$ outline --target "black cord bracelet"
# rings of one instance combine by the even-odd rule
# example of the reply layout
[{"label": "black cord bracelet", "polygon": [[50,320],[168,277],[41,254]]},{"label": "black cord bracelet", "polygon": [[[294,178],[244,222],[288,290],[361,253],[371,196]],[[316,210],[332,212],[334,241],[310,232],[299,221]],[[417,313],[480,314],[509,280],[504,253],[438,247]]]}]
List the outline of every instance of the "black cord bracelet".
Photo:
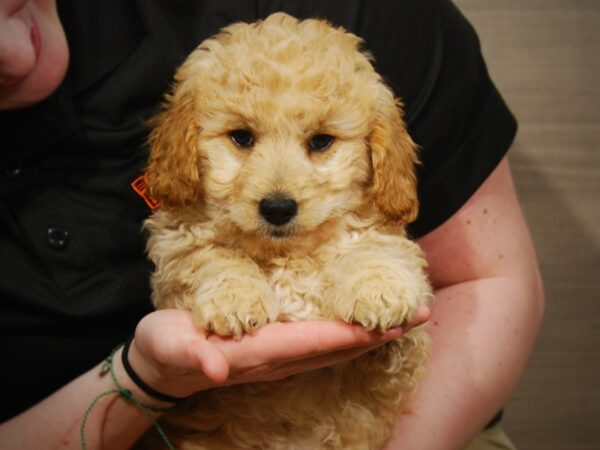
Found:
[{"label": "black cord bracelet", "polygon": [[134,338],[132,336],[125,344],[122,353],[122,361],[125,371],[134,383],[146,394],[158,400],[170,403],[177,403],[188,398],[189,397],[176,397],[166,394],[157,391],[145,383],[135,371],[130,364],[128,358],[128,354],[130,346]]}]

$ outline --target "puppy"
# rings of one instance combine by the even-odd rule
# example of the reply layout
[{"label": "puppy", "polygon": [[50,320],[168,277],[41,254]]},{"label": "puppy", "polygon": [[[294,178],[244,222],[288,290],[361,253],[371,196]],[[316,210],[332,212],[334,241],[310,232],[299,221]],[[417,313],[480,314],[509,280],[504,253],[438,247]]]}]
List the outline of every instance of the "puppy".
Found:
[{"label": "puppy", "polygon": [[[149,255],[156,267],[152,280],[155,307],[190,309],[200,330],[237,337],[273,321],[340,320],[380,331],[406,323],[432,294],[424,271],[425,261],[418,247],[405,236],[405,225],[417,217],[415,165],[417,161],[416,149],[403,124],[400,104],[373,68],[359,38],[319,20],[300,21],[280,12],[258,23],[235,23],[201,44],[177,70],[174,87],[150,137],[151,153],[147,174],[151,192],[162,206],[147,222]],[[417,327],[398,339],[349,362],[272,382],[227,387],[199,393],[162,419],[170,436],[181,449],[380,449],[419,378],[427,353],[426,331]]]}]

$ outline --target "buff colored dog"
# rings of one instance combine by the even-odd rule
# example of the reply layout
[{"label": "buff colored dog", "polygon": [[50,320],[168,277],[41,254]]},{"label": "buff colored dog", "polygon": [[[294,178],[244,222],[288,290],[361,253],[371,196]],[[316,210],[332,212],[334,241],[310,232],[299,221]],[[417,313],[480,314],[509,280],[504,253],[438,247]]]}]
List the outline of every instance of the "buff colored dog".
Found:
[{"label": "buff colored dog", "polygon": [[[162,206],[147,222],[149,255],[157,267],[152,279],[155,307],[190,309],[199,329],[236,337],[272,321],[341,320],[381,330],[406,323],[431,295],[421,252],[405,235],[405,224],[415,219],[418,207],[415,184],[416,149],[405,128],[399,102],[372,67],[369,55],[360,50],[360,38],[318,20],[301,21],[279,12],[261,22],[233,24],[199,46],[177,71],[175,85],[150,137],[152,151],[147,174],[151,190]],[[169,435],[180,449],[377,449],[383,445],[410,392],[414,390],[428,351],[425,331],[417,327],[401,337],[352,361],[273,382],[226,387],[197,394],[163,419]]]}]

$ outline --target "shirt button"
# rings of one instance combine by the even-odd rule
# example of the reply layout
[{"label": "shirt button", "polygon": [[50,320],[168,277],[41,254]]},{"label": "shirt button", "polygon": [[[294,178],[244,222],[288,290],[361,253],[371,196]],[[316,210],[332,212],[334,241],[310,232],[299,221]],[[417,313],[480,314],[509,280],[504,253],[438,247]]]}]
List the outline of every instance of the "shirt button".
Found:
[{"label": "shirt button", "polygon": [[69,232],[61,227],[53,225],[48,228],[47,233],[47,241],[50,247],[56,250],[60,250],[65,248],[67,246],[69,238]]},{"label": "shirt button", "polygon": [[23,169],[19,161],[15,160],[11,161],[5,161],[2,165],[2,171],[6,177],[15,180],[21,178],[23,174]]}]

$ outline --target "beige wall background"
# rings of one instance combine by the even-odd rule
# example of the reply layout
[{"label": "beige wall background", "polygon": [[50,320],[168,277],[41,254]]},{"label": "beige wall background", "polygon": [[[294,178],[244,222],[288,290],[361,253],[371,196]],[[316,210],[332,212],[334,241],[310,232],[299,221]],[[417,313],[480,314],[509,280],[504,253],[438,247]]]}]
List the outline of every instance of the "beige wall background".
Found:
[{"label": "beige wall background", "polygon": [[545,282],[547,304],[545,320],[534,352],[521,384],[506,407],[505,426],[519,449],[562,450],[599,450],[600,443],[600,0],[454,0],[458,6],[474,25],[480,37],[484,54],[492,77],[519,121],[520,129],[510,157],[521,202],[532,232]]}]

